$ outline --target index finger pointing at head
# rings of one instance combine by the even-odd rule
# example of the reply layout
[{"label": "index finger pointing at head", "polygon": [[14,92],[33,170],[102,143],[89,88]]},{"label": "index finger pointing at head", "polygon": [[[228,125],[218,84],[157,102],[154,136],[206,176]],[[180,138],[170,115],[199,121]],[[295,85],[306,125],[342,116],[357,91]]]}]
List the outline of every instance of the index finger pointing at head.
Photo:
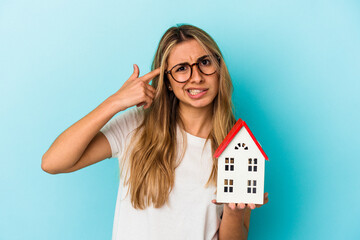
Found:
[{"label": "index finger pointing at head", "polygon": [[156,68],[158,69],[155,69],[152,71],[139,78],[142,81],[146,81],[148,83],[156,76],[160,74],[160,68]]}]

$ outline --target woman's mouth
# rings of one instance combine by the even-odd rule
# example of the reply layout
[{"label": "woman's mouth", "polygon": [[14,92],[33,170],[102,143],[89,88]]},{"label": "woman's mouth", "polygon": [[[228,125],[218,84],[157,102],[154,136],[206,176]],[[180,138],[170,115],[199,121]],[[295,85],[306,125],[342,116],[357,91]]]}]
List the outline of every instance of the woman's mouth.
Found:
[{"label": "woman's mouth", "polygon": [[186,92],[187,92],[189,97],[195,99],[199,98],[205,94],[207,93],[208,89],[187,89]]}]

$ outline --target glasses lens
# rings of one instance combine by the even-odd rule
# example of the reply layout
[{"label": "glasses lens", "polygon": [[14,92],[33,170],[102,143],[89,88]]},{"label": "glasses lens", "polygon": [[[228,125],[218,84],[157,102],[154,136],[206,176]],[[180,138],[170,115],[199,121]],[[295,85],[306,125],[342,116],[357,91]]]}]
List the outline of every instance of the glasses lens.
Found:
[{"label": "glasses lens", "polygon": [[212,60],[208,57],[203,59],[199,62],[199,67],[202,73],[207,74],[213,74],[216,70],[216,64],[214,64]]},{"label": "glasses lens", "polygon": [[171,73],[174,79],[178,81],[179,82],[183,82],[187,81],[190,77],[191,71],[190,66],[187,64],[181,64],[179,65],[178,65],[172,69]]}]

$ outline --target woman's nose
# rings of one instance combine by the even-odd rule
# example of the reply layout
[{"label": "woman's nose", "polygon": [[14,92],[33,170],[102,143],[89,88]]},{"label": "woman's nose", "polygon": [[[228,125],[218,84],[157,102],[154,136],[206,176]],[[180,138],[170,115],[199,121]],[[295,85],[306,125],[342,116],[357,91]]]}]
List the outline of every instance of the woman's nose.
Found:
[{"label": "woman's nose", "polygon": [[195,65],[191,66],[192,68],[192,73],[190,79],[191,82],[200,82],[204,79],[203,78],[201,71],[199,69],[198,65],[193,64]]}]

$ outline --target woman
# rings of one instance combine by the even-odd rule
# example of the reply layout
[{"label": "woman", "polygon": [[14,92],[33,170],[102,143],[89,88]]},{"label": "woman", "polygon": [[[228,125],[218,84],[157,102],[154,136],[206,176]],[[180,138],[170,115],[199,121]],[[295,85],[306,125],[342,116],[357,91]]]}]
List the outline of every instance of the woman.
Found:
[{"label": "woman", "polygon": [[[232,83],[221,53],[216,43],[206,32],[192,25],[181,25],[168,29],[161,39],[152,64],[152,71],[139,78],[139,68],[134,64],[134,72],[121,88],[92,111],[61,134],[44,155],[42,161],[42,169],[51,174],[72,172],[111,157],[119,157],[120,181],[113,230],[113,239],[247,239],[251,209],[256,208],[254,204],[246,205],[242,203],[220,204],[214,200],[216,192],[217,161],[211,156],[235,123],[231,102]],[[115,114],[137,105],[108,122]],[[267,194],[263,202],[267,202]]]}]

